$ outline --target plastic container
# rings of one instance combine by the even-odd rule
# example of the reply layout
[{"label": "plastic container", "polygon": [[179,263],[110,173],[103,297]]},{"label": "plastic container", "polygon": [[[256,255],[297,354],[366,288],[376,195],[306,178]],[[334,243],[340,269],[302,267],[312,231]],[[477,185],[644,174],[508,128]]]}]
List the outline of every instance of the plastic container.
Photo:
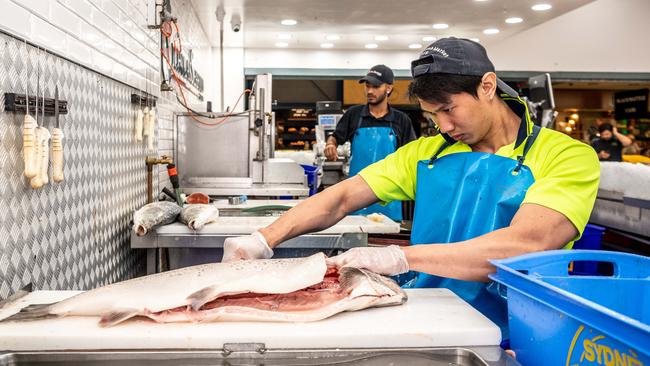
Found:
[{"label": "plastic container", "polygon": [[316,194],[318,187],[318,173],[319,167],[315,166],[300,164],[303,168],[308,181],[309,191],[309,196]]},{"label": "plastic container", "polygon": [[[573,244],[573,249],[586,250],[597,250],[601,249],[602,238],[606,229],[603,227],[591,224],[587,224],[583,233],[580,239]],[[584,261],[582,262],[575,263],[572,269],[573,274],[582,275],[595,275],[599,274],[597,262]]]},{"label": "plastic container", "polygon": [[[497,268],[497,272],[489,278],[508,287],[507,296],[511,347],[516,352],[518,361],[527,366],[550,365],[650,365],[650,258],[624,253],[587,250],[561,250],[531,254],[492,262]],[[613,268],[613,276],[573,276],[567,270],[572,261],[593,261],[609,263]]]}]

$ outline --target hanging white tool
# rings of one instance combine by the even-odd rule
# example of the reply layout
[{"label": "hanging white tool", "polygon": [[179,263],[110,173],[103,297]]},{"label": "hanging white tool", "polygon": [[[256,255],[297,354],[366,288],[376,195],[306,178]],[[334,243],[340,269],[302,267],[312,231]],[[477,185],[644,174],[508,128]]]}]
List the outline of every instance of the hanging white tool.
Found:
[{"label": "hanging white tool", "polygon": [[141,104],[141,95],[138,101],[136,114],[135,119],[135,121],[134,138],[136,142],[141,142],[143,139],[143,129],[144,113]]},{"label": "hanging white tool", "polygon": [[37,124],[38,126],[35,131],[36,141],[34,152],[35,152],[35,163],[36,175],[31,178],[30,184],[33,189],[40,189],[44,184],[41,173],[42,155],[41,148],[42,150],[42,143],[45,136],[44,131],[45,130],[42,126],[44,118],[44,102],[40,109],[42,113],[39,125],[39,93],[41,89],[41,72],[40,57],[41,59],[40,48],[37,51],[37,83],[35,97],[36,111],[35,115]]},{"label": "hanging white tool", "polygon": [[60,127],[59,114],[59,103],[58,84],[55,87],[55,100],[54,104],[55,122],[55,127],[52,131],[52,178],[54,182],[60,182],[64,180],[63,163],[63,132]]},{"label": "hanging white tool", "polygon": [[[49,142],[51,135],[49,131],[45,126],[45,78],[42,74],[41,98],[42,96],[41,113],[41,125],[37,128],[41,133],[37,133],[40,142],[39,147],[40,160],[39,165],[39,173],[41,186],[45,185],[49,183]],[[47,55],[44,49],[42,53],[44,56],[43,64],[47,62]],[[43,72],[45,68],[43,65]]]},{"label": "hanging white tool", "polygon": [[151,106],[148,114],[146,119],[145,128],[147,134],[148,150],[153,150],[154,148],[155,129],[156,117],[156,111],[153,105],[153,99],[151,99]]},{"label": "hanging white tool", "polygon": [[146,69],[145,71],[145,77],[147,85],[145,88],[145,105],[143,113],[143,136],[147,137],[148,140],[150,140],[149,133],[150,135],[150,113],[151,111],[149,107],[149,95],[148,90],[149,92],[148,84],[149,86],[148,73]]},{"label": "hanging white tool", "polygon": [[[35,134],[36,124],[36,120],[30,115],[29,110],[30,101],[29,96],[29,92],[30,74],[26,67],[25,85],[26,101],[26,113],[24,118],[23,131],[23,146],[24,168],[24,176],[28,178],[32,178],[37,175],[35,150],[36,138]],[[26,65],[30,63],[29,50],[28,51],[26,40],[25,43],[25,52],[27,53],[27,57],[25,57],[25,63]]]}]

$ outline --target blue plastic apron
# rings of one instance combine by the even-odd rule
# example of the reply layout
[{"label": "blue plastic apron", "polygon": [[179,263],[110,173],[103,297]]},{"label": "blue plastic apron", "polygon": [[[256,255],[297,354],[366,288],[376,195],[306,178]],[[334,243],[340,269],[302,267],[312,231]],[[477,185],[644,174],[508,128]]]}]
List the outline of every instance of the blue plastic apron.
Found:
[{"label": "blue plastic apron", "polygon": [[[351,155],[349,176],[351,177],[357,174],[363,169],[369,165],[383,159],[390,154],[396,151],[397,147],[397,138],[395,133],[391,127],[381,126],[383,127],[373,126],[375,127],[362,126],[362,117],[360,117],[357,126],[351,145]],[[384,206],[376,203],[353,213],[359,215],[367,215],[373,213],[381,213],[395,221],[402,221],[402,208],[401,201],[394,201]]]},{"label": "blue plastic apron", "polygon": [[[522,155],[516,160],[488,153],[476,152],[455,153],[438,158],[439,153],[452,144],[446,141],[431,159],[418,162],[415,208],[411,240],[412,245],[425,244],[440,244],[465,241],[508,226],[523,200],[527,190],[534,182],[534,178],[529,168],[523,163],[541,128],[535,125],[532,132],[526,139]],[[457,280],[416,272],[410,272],[397,278],[404,287],[429,288],[434,287],[450,289],[501,327],[503,337],[507,338],[507,308],[504,289],[498,287],[497,283],[488,283]]]}]

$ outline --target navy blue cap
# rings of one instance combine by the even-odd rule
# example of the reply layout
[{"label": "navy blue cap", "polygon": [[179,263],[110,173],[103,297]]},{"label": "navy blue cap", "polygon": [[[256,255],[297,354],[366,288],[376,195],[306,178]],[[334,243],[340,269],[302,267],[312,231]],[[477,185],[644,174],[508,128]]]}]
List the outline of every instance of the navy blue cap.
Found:
[{"label": "navy blue cap", "polygon": [[379,86],[383,84],[394,84],[394,75],[392,69],[382,64],[373,66],[367,73],[366,76],[360,79],[359,83],[367,82],[374,86]]},{"label": "navy blue cap", "polygon": [[[467,39],[452,37],[440,39],[434,42],[422,51],[418,59],[411,62],[411,73],[414,78],[426,74],[436,73],[475,76],[482,76],[488,72],[495,72],[495,68],[490,60],[484,47],[478,43]],[[497,87],[510,96],[517,97],[518,93],[499,78],[497,78]]]}]

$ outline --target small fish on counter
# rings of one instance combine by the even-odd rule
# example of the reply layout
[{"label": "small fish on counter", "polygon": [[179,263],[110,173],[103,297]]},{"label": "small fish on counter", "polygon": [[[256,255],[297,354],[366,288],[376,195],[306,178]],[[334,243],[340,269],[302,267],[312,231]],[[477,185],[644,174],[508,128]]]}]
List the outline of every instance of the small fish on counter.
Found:
[{"label": "small fish on counter", "polygon": [[134,222],[133,231],[139,236],[143,236],[154,227],[161,225],[165,225],[174,222],[182,210],[180,206],[173,202],[165,201],[161,201],[147,204],[134,213]]},{"label": "small fish on counter", "polygon": [[195,231],[199,231],[207,224],[215,221],[219,216],[219,211],[216,206],[208,204],[200,204],[195,204],[185,205],[180,214],[180,219],[183,223],[187,224],[190,229]]}]

